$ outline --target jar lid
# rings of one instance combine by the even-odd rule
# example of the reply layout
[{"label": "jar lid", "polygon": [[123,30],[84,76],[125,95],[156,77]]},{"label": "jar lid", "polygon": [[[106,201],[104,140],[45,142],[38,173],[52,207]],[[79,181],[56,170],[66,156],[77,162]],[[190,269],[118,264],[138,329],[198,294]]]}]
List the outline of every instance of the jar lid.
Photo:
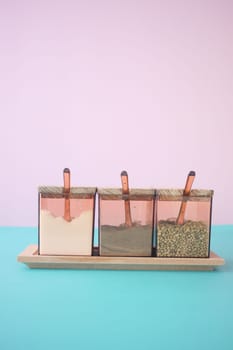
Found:
[{"label": "jar lid", "polygon": [[182,200],[199,201],[203,201],[208,200],[213,196],[214,192],[213,190],[201,189],[195,189],[191,190],[190,194],[185,196],[184,194],[183,196],[183,189],[158,189],[156,192],[157,198],[160,200],[171,200],[178,201]]},{"label": "jar lid", "polygon": [[128,199],[133,200],[151,200],[154,198],[155,194],[155,190],[153,189],[131,189],[129,190],[129,194],[123,194],[121,188],[98,188],[97,192],[101,199],[108,200],[124,200]]},{"label": "jar lid", "polygon": [[[46,198],[62,198],[68,195],[64,192],[64,187],[52,186],[40,186],[38,189],[39,194],[41,194],[41,197]],[[68,194],[70,198],[92,198],[95,194],[97,189],[94,187],[71,187],[70,190],[69,194]]]}]

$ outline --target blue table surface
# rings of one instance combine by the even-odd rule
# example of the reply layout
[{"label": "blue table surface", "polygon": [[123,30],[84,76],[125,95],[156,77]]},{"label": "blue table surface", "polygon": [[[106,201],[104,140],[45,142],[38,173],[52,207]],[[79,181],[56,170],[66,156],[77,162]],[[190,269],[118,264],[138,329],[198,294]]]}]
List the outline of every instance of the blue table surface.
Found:
[{"label": "blue table surface", "polygon": [[212,227],[211,249],[226,260],[226,264],[213,272],[155,271],[44,270],[29,269],[26,265],[17,262],[17,255],[30,244],[37,243],[37,228],[0,227],[0,274],[1,278],[0,295],[0,350],[29,349],[112,349],[190,349],[233,350],[233,226],[222,225]]}]

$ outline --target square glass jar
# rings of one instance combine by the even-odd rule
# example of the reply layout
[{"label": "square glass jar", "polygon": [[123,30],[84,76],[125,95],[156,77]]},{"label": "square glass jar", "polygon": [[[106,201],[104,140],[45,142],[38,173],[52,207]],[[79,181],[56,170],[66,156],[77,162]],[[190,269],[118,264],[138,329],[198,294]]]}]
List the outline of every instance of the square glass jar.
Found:
[{"label": "square glass jar", "polygon": [[40,255],[92,255],[93,240],[94,234],[95,202],[96,188],[91,188],[71,187],[69,194],[64,194],[64,187],[57,187],[39,187],[39,219],[38,225],[39,229],[38,250]]},{"label": "square glass jar", "polygon": [[[210,253],[210,241],[213,191],[211,190],[191,190],[190,195],[186,196],[183,195],[183,190],[179,189],[163,189],[157,190],[156,207],[156,255],[159,257],[168,257],[181,258],[185,257],[196,258],[208,258]],[[178,223],[178,218],[181,206],[181,205],[185,205],[184,219],[182,223]]]},{"label": "square glass jar", "polygon": [[[153,231],[154,221],[154,190],[148,189],[131,189],[130,194],[124,195],[122,193],[122,189],[98,189],[99,205],[99,252],[101,256],[151,256],[152,254]],[[131,224],[132,225],[126,224],[126,204],[130,208]]]}]

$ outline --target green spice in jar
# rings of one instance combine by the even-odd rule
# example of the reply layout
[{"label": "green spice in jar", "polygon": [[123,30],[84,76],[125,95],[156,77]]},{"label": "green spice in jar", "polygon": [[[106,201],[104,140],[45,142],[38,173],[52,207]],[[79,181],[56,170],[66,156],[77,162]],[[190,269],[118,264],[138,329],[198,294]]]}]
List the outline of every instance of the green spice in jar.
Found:
[{"label": "green spice in jar", "polygon": [[200,221],[196,222],[190,220],[185,222],[181,225],[177,225],[175,221],[164,220],[160,220],[158,224],[157,235],[157,257],[195,257],[199,258],[204,257],[208,257],[209,251],[209,228],[205,223]]}]

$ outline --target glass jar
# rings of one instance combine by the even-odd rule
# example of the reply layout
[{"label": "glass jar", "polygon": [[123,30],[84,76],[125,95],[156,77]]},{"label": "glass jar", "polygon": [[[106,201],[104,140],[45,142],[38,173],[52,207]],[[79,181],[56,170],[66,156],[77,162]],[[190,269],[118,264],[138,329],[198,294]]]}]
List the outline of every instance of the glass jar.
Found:
[{"label": "glass jar", "polygon": [[98,189],[99,201],[99,252],[101,256],[152,256],[153,229],[154,219],[154,190],[146,189],[131,189],[129,194],[122,194],[122,189]]},{"label": "glass jar", "polygon": [[87,188],[71,187],[69,193],[64,193],[64,187],[39,187],[39,254],[44,255],[91,255],[92,251],[94,231],[95,201],[96,188]]},{"label": "glass jar", "polygon": [[[156,207],[156,255],[159,257],[183,257],[204,258],[208,258],[210,253],[210,242],[211,222],[212,204],[213,190],[191,190],[190,195],[186,196],[183,195],[183,190],[175,189],[162,189],[157,191]],[[181,223],[178,219],[181,208],[185,209],[184,215],[184,219]]]}]

